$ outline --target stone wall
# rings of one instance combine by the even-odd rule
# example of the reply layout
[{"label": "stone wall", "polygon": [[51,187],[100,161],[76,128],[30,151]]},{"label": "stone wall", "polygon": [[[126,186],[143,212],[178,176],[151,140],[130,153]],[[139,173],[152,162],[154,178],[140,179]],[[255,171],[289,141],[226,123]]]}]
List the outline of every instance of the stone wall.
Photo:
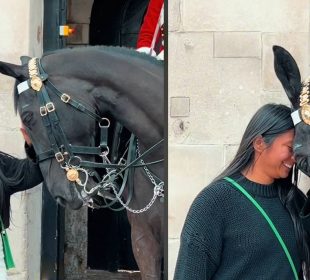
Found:
[{"label": "stone wall", "polygon": [[70,27],[74,29],[74,33],[67,38],[67,46],[70,47],[85,45],[88,45],[89,41],[89,26],[90,22],[91,10],[93,4],[93,0],[67,0],[67,11],[68,9],[67,18],[67,23]]},{"label": "stone wall", "polygon": [[[41,208],[40,203],[41,191],[39,186],[38,188],[13,195],[11,200],[12,204],[12,210],[11,225],[8,231],[9,236],[16,265],[15,269],[10,270],[9,275],[9,280],[39,279],[40,265],[40,231]],[[24,1],[13,0],[11,1],[4,1],[1,5],[1,16],[0,35],[1,39],[0,60],[18,64],[20,63],[19,58],[22,55],[40,55],[42,42],[42,1],[38,0]],[[19,131],[20,123],[19,117],[15,115],[13,104],[13,91],[14,79],[0,75],[0,150],[21,158],[25,157],[23,146],[23,139]]]},{"label": "stone wall", "polygon": [[200,0],[169,0],[169,24],[168,28],[169,54],[168,85],[169,96],[168,100],[169,152],[169,280],[172,278],[179,245],[179,238],[186,214],[195,196],[204,187],[218,174],[234,155],[242,134],[250,118],[261,105],[271,102],[288,104],[288,100],[273,71],[273,62],[272,45],[276,44],[284,47],[292,53],[300,67],[302,75],[309,74],[309,1],[277,0],[272,1],[262,0],[235,0],[231,1],[221,0],[204,1]]}]

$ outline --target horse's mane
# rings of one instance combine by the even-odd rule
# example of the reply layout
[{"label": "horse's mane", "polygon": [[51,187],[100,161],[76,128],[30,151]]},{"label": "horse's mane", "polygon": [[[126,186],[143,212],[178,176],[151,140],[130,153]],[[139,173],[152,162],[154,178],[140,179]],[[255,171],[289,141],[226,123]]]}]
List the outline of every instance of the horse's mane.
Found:
[{"label": "horse's mane", "polygon": [[[59,49],[46,52],[42,55],[42,58],[50,55],[62,53],[67,54],[65,53],[78,52],[83,52],[87,51],[96,50],[104,52],[109,52],[118,54],[123,55],[128,57],[128,59],[135,58],[141,59],[142,61],[146,61],[154,65],[163,66],[163,62],[158,60],[155,58],[147,54],[138,52],[134,49],[130,48],[115,46],[79,46],[81,47],[69,48]],[[14,91],[14,107],[15,113],[17,113],[17,109],[18,99],[19,95],[17,91],[17,86],[18,82],[15,82]]]},{"label": "horse's mane", "polygon": [[109,52],[118,54],[128,56],[129,60],[131,58],[139,58],[143,60],[151,62],[152,64],[159,65],[163,65],[163,61],[158,60],[150,55],[143,53],[137,52],[135,49],[131,48],[115,46],[78,46],[80,47],[71,48],[67,48],[50,51],[44,53],[42,57],[48,56],[53,54],[66,53],[75,52],[73,51],[82,52],[92,50],[96,50],[104,52]]}]

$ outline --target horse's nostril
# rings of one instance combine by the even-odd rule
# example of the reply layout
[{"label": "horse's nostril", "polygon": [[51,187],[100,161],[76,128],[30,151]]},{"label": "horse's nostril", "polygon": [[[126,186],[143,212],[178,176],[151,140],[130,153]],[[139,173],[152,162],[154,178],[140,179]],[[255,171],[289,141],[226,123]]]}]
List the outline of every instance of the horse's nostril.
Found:
[{"label": "horse's nostril", "polygon": [[63,198],[59,197],[57,197],[56,200],[57,203],[63,207],[66,207],[66,202]]}]

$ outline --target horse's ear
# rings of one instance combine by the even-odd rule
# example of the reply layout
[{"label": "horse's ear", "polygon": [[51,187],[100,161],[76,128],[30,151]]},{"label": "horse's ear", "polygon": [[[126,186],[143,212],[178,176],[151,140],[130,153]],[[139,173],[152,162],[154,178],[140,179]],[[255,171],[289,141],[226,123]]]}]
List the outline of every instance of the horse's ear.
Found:
[{"label": "horse's ear", "polygon": [[21,82],[27,79],[28,79],[28,70],[27,72],[28,67],[24,67],[19,65],[12,64],[0,61],[0,73],[4,74],[5,75],[10,76],[16,79]]},{"label": "horse's ear", "polygon": [[297,109],[299,106],[299,96],[301,89],[301,78],[300,74],[299,69],[296,62],[289,52],[283,48],[279,46],[273,46],[274,58],[274,67],[276,74],[282,85],[293,107],[293,108]]}]

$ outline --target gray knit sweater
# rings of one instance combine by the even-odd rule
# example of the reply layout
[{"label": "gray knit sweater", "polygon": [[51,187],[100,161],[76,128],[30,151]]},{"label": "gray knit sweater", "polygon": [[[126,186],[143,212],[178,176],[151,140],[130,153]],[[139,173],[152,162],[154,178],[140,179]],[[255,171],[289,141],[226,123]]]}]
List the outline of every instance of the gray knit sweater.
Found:
[{"label": "gray knit sweater", "polygon": [[[284,251],[266,221],[249,200],[225,180],[220,180],[203,189],[194,201],[187,216],[181,236],[181,241],[174,279],[179,280],[200,280],[204,279],[223,280],[293,280],[294,276]],[[252,182],[240,174],[232,177],[254,197],[267,213],[281,235],[290,253],[298,272],[301,272],[301,261],[298,252],[293,223],[289,214],[280,201],[276,184],[263,185]]]}]

